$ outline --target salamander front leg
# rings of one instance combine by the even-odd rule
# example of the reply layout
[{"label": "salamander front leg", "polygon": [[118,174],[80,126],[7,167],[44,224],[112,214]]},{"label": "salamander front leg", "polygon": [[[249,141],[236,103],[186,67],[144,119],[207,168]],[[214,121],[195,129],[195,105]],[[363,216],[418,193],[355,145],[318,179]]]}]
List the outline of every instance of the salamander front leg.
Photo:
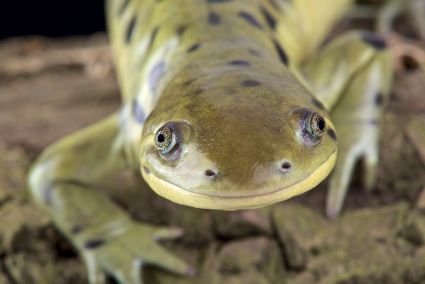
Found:
[{"label": "salamander front leg", "polygon": [[367,188],[371,188],[374,184],[379,153],[379,146],[378,146],[382,108],[388,96],[392,80],[393,69],[390,56],[387,50],[385,41],[377,35],[369,32],[356,31],[340,36],[332,41],[314,57],[305,64],[303,71],[307,80],[310,84],[312,90],[316,96],[330,112],[332,120],[335,126],[338,138],[338,156],[335,168],[331,176],[326,210],[328,217],[335,218],[341,210],[357,160],[362,159],[365,163],[364,181]]},{"label": "salamander front leg", "polygon": [[339,100],[331,113],[339,139],[338,140],[338,156],[335,168],[330,180],[326,211],[328,216],[332,218],[336,217],[342,209],[343,204],[357,161],[362,160],[364,163],[364,184],[368,190],[373,187],[376,177],[379,153],[379,138],[381,122],[382,108],[388,96],[390,83],[392,76],[392,69],[388,53],[382,50],[377,50],[368,62],[352,76]]},{"label": "salamander front leg", "polygon": [[112,202],[102,189],[102,185],[114,178],[119,171],[127,167],[123,148],[118,138],[118,117],[113,116],[97,124],[65,138],[48,148],[41,156],[31,170],[29,181],[30,187],[35,199],[53,218],[55,223],[77,248],[83,257],[87,265],[90,283],[105,283],[106,275],[111,275],[120,283],[142,283],[140,267],[145,264],[155,265],[177,273],[186,275],[192,273],[191,269],[186,263],[163,248],[158,244],[159,240],[176,238],[183,234],[181,230],[174,228],[161,228],[137,222],[131,219],[125,211]]}]

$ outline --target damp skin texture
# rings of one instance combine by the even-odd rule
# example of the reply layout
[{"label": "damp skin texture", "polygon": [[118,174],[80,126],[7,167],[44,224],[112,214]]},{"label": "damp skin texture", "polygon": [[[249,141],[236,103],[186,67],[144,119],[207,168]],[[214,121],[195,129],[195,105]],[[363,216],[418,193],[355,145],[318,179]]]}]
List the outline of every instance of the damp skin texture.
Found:
[{"label": "damp skin texture", "polygon": [[[342,208],[356,162],[361,158],[365,165],[364,182],[369,189],[373,186],[378,158],[378,141],[382,109],[387,99],[392,79],[392,68],[385,41],[375,33],[363,31],[351,31],[323,44],[332,27],[352,6],[351,0],[177,0],[169,1],[147,0],[108,0],[107,5],[108,30],[122,96],[122,106],[117,112],[97,123],[64,138],[48,147],[35,162],[29,176],[29,185],[36,202],[54,217],[55,223],[81,253],[87,264],[91,283],[101,283],[105,273],[111,275],[120,283],[141,283],[138,270],[142,264],[149,263],[183,275],[191,275],[195,272],[188,264],[158,244],[156,240],[178,238],[183,231],[173,228],[155,227],[133,220],[123,206],[115,203],[105,185],[112,184],[123,170],[137,171],[147,184],[142,190],[152,190],[170,201],[194,207],[221,210],[235,210],[261,207],[285,200],[313,189],[330,174],[326,212],[329,217],[336,217]],[[122,188],[116,188],[117,194],[127,194]],[[142,204],[141,200],[134,198],[129,203]]]}]

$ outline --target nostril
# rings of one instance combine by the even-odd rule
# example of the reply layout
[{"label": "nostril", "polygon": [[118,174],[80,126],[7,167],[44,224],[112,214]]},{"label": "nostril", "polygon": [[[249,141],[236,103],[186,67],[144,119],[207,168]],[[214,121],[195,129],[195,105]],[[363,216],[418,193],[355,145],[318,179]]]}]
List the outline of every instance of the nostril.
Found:
[{"label": "nostril", "polygon": [[284,161],[281,165],[281,171],[284,173],[286,173],[290,171],[292,167],[292,164],[288,161]]},{"label": "nostril", "polygon": [[209,177],[213,177],[217,175],[217,173],[213,170],[209,169],[205,171],[205,175]]}]

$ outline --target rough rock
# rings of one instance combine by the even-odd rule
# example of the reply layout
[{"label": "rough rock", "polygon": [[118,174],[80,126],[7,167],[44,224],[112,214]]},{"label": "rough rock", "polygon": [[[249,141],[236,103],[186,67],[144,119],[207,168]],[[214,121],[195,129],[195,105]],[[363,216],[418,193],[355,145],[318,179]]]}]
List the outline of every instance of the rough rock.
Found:
[{"label": "rough rock", "polygon": [[412,119],[412,120],[409,124],[406,131],[411,141],[418,153],[423,163],[425,164],[425,116],[419,116]]},{"label": "rough rock", "polygon": [[222,239],[231,239],[263,234],[271,234],[271,225],[269,219],[269,212],[268,207],[264,209],[256,210],[245,210],[233,212],[215,212],[214,217],[215,222],[216,226],[216,232],[218,237]]},{"label": "rough rock", "polygon": [[[290,283],[305,283],[305,279],[314,279],[314,283],[405,283],[406,276],[415,283],[425,280],[425,262],[417,262],[423,256],[424,216],[416,212],[410,212],[407,203],[398,203],[393,205],[380,208],[369,208],[348,212],[335,221],[328,221],[318,215],[314,211],[296,204],[281,205],[276,207],[273,215],[275,224],[283,247],[292,250],[301,250],[307,254],[304,271],[291,277]],[[287,256],[297,255],[289,252]],[[296,248],[291,247],[295,242]]]}]

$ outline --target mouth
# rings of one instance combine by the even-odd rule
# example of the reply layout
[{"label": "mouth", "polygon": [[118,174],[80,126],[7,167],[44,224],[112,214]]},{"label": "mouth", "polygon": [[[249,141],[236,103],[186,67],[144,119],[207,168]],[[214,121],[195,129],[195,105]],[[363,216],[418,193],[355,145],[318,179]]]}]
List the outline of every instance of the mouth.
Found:
[{"label": "mouth", "polygon": [[315,187],[327,177],[333,168],[336,161],[337,153],[336,151],[326,160],[312,173],[301,181],[291,185],[271,192],[249,196],[218,196],[196,193],[182,188],[157,177],[154,174],[141,170],[144,179],[157,194],[171,201],[179,204],[202,209],[225,210],[230,210],[251,209],[263,207],[278,202],[286,200],[310,190]]}]

